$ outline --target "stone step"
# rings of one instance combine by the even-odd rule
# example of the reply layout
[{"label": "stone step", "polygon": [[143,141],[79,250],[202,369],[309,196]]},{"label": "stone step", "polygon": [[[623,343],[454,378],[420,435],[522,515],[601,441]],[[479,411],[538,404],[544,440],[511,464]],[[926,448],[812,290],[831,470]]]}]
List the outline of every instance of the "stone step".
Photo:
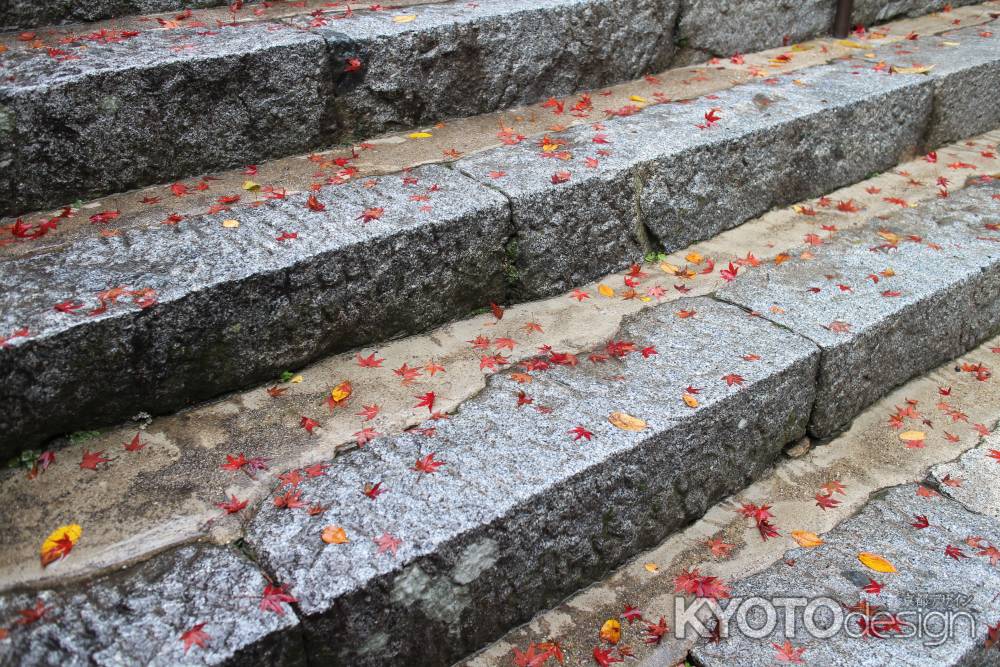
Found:
[{"label": "stone step", "polygon": [[[609,356],[605,364],[571,360],[549,350],[522,369],[492,376],[486,389],[448,418],[426,422],[423,430],[373,441],[316,475],[276,490],[277,496],[316,510],[282,508],[270,502],[251,519],[241,545],[256,565],[294,598],[298,627],[243,634],[205,622],[208,635],[226,637],[226,653],[204,655],[192,647],[184,657],[194,663],[214,662],[300,641],[308,655],[330,664],[444,664],[476,648],[699,517],[713,503],[751,482],[780,457],[783,445],[802,437],[822,383],[821,363],[828,352],[801,335],[718,299],[699,297],[651,307],[634,316],[596,353]],[[926,219],[948,223],[928,232],[931,223],[913,223],[942,256],[971,273],[983,271],[971,258],[989,257],[983,213],[968,213],[972,204],[983,210],[1000,206],[995,185],[970,187],[923,208]],[[175,642],[161,647],[125,634],[115,646],[117,653],[145,663],[162,653],[170,663],[183,648],[182,634],[210,616],[219,599],[206,597],[185,605],[182,622],[173,604],[151,632],[162,638],[174,630]],[[51,661],[43,651],[56,651],[66,660],[83,659],[94,639],[69,640],[69,627],[57,635],[62,643],[32,641],[52,629],[31,622],[11,632],[10,653],[26,665]],[[47,589],[37,595],[86,607],[110,595],[99,581],[83,589]],[[811,252],[822,262],[824,252],[845,257],[843,271],[855,266],[852,249],[832,242]],[[89,623],[121,624],[120,606],[86,616]],[[327,526],[343,528],[348,542],[325,545],[320,535]],[[955,271],[923,276],[942,291],[953,288]],[[872,240],[885,228],[900,230],[890,218],[866,225]],[[32,596],[23,594],[7,607],[12,612],[31,606]],[[282,438],[280,424],[266,424],[258,436]],[[887,321],[899,316],[894,308],[873,306]],[[927,342],[913,336],[904,342],[914,353]],[[909,263],[884,282],[907,279]],[[381,494],[364,495],[365,485],[378,483]],[[273,612],[266,609],[242,612],[250,619]],[[431,414],[436,396],[424,395],[422,402]],[[127,578],[106,585],[127,592]],[[982,284],[969,280],[966,290],[982,289]],[[880,305],[885,297],[872,293],[869,300]],[[914,258],[907,248],[892,257]],[[265,600],[281,601],[273,588]],[[252,603],[266,602],[261,593],[252,596]],[[173,558],[173,550],[150,561]],[[81,624],[72,632],[94,632]]]},{"label": "stone step", "polygon": [[[787,20],[780,9],[748,4],[747,14],[725,15],[744,30],[726,31],[714,20],[721,1],[697,3],[687,23],[678,20],[678,0],[520,0],[504,3],[451,3],[354,14],[347,20],[321,13],[202,27],[178,27],[69,35],[34,48],[16,48],[16,38],[1,56],[7,76],[0,91],[0,164],[8,165],[0,182],[0,214],[15,214],[151,184],[323,147],[339,140],[492,111],[614,83],[666,68],[675,60],[675,25],[689,25],[691,50],[724,55],[782,44],[774,23]],[[802,13],[807,26],[791,35],[797,39],[824,33],[806,19],[824,13]],[[830,16],[832,2],[812,0]],[[718,41],[702,36],[718,28],[722,32]]]},{"label": "stone step", "polygon": [[[893,170],[828,194],[829,206],[813,199],[771,212],[709,240],[642,263],[636,276],[632,269],[602,277],[580,288],[578,299],[570,293],[507,307],[499,320],[488,310],[421,334],[330,356],[265,383],[180,412],[151,419],[145,415],[93,432],[77,432],[47,443],[45,457],[56,456],[57,462],[35,477],[30,471],[44,456],[40,449],[24,453],[0,483],[0,524],[7,526],[6,549],[0,551],[0,591],[16,587],[50,585],[66,579],[93,576],[169,547],[200,539],[230,542],[242,536],[241,513],[223,514],[217,504],[233,496],[255,507],[286,471],[309,466],[379,434],[389,435],[420,424],[427,410],[416,406],[415,396],[435,391],[437,408],[447,413],[483,390],[487,377],[504,367],[529,360],[541,344],[581,356],[612,338],[623,317],[681,297],[710,294],[727,284],[730,261],[737,267],[737,282],[753,272],[756,266],[780,263],[812,246],[807,242],[836,236],[899,210],[897,197],[916,207],[938,199],[938,178],[956,179],[948,188],[953,196],[967,185],[956,173],[987,173],[996,166],[1000,131],[939,149],[936,163],[919,158],[899,165]],[[57,526],[71,520],[86,527],[86,538],[58,568],[44,568],[37,562],[38,526]],[[268,468],[246,476],[222,469],[227,454],[266,459]],[[94,470],[79,468],[87,452],[102,452],[113,461]],[[330,389],[346,380],[352,387],[350,398],[330,406]],[[321,424],[310,433],[302,427],[303,415]],[[836,201],[855,201],[854,212],[836,209]],[[976,170],[948,167],[960,163],[973,165]],[[141,450],[130,445],[139,433]]]},{"label": "stone step", "polygon": [[[971,510],[996,518],[1000,505],[995,495],[1000,468],[992,458],[982,457],[1000,443],[995,427],[1000,410],[1000,384],[995,376],[986,378],[960,369],[965,365],[992,366],[1000,340],[997,336],[966,355],[904,385],[864,411],[847,431],[823,446],[809,446],[808,441],[789,448],[773,470],[746,489],[714,506],[698,521],[635,558],[603,580],[575,594],[460,663],[462,667],[508,667],[519,654],[547,652],[538,645],[558,644],[566,665],[589,665],[595,648],[615,658],[630,655],[628,662],[645,667],[699,663],[690,654],[699,642],[711,636],[711,622],[706,622],[704,635],[696,624],[684,624],[684,611],[705,603],[684,589],[684,574],[714,578],[721,608],[733,603],[726,595],[766,594],[769,589],[738,583],[769,569],[768,581],[782,580],[782,592],[789,597],[806,594],[798,583],[802,574],[796,554],[785,553],[810,533],[822,539],[894,487],[921,482],[933,468],[936,481],[920,490],[933,506],[936,493],[979,500],[965,503]],[[962,592],[969,584],[919,577],[899,586],[894,575],[869,571],[860,584],[868,584],[868,576],[882,583],[889,595]],[[849,660],[805,650],[802,664],[849,665],[867,659],[866,648]],[[742,512],[748,506],[767,506],[776,535],[764,538],[753,519]],[[763,656],[769,649],[775,664],[782,664],[777,651],[785,639],[773,636],[752,649]],[[881,608],[888,607],[880,594],[861,594],[859,585],[854,596],[842,600],[847,607],[862,598]],[[620,623],[621,635],[616,644],[600,635],[603,625]],[[945,655],[959,656],[968,649],[965,636],[955,644],[945,640]],[[926,438],[920,443],[902,441],[899,436],[909,430],[920,430]],[[844,576],[856,579],[863,568],[856,559],[844,568]],[[651,639],[650,626],[662,621],[669,628],[663,637]],[[883,660],[880,664],[940,664],[923,661]],[[995,616],[981,615],[978,620],[993,626],[1000,617],[1000,609]],[[857,550],[878,551],[880,543],[858,543]],[[724,664],[744,665],[727,648]],[[910,555],[893,563],[897,568],[909,567]],[[711,612],[703,609],[698,618],[709,621]],[[980,552],[958,543],[969,556]],[[551,656],[541,667],[558,664]],[[891,644],[896,640],[869,640]],[[801,623],[803,609],[796,609]]]},{"label": "stone step", "polygon": [[[761,631],[754,637],[735,631],[717,643],[706,642],[696,647],[691,656],[704,667],[774,665],[776,650],[788,644],[787,651],[815,664],[876,666],[890,664],[997,665],[998,654],[988,636],[1000,622],[996,596],[997,567],[986,551],[1000,545],[1000,522],[947,497],[917,494],[919,486],[911,484],[884,491],[870,501],[857,515],[821,537],[825,544],[809,549],[794,549],[786,554],[784,561],[737,583],[732,590],[734,600],[757,596],[772,599],[786,595],[817,600],[814,621],[819,628],[839,630],[829,638],[810,636],[800,610],[794,627],[788,627],[784,613],[778,614],[771,632],[761,609],[747,610],[747,623]],[[895,571],[880,574],[859,562],[860,553],[873,553],[888,560]],[[874,577],[883,586],[878,594],[861,592]],[[930,525],[924,529],[913,524],[923,519]]]},{"label": "stone step", "polygon": [[[1000,54],[988,32],[979,27],[921,41],[921,49],[949,52],[963,67],[922,74],[890,74],[866,62],[813,67],[766,83],[742,85],[690,104],[659,105],[646,112],[552,135],[543,149],[523,143],[462,158],[450,167],[429,166],[369,182],[351,182],[316,191],[312,209],[304,193],[241,210],[236,228],[228,210],[192,217],[177,224],[140,226],[111,237],[92,238],[0,263],[4,284],[18,286],[1,295],[0,331],[29,334],[9,337],[0,364],[11,381],[1,390],[5,405],[0,446],[8,453],[56,434],[124,419],[142,411],[160,414],[255,382],[328,353],[427,328],[491,304],[537,298],[561,292],[637,261],[645,252],[677,249],[735,226],[771,208],[824,193],[890,167],[923,144],[923,137],[947,119],[947,95],[988,98],[987,90],[962,77],[970,69],[997,76]],[[698,128],[712,108],[724,109],[717,127]]]}]

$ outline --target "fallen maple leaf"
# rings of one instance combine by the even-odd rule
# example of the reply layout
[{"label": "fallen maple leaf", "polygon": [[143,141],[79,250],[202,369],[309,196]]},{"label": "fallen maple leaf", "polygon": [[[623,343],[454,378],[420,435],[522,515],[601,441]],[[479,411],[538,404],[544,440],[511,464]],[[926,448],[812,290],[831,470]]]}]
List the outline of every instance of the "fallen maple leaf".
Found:
[{"label": "fallen maple leaf", "polygon": [[205,644],[211,637],[202,630],[207,623],[202,622],[193,626],[180,636],[184,646],[185,655],[192,646],[197,646],[202,649],[205,649]]},{"label": "fallen maple leaf", "polygon": [[315,428],[320,426],[319,422],[310,418],[306,416],[302,416],[300,420],[300,427],[304,429],[311,435],[313,434]]},{"label": "fallen maple leaf", "polygon": [[216,506],[224,510],[228,514],[233,514],[238,512],[245,508],[248,504],[249,500],[240,501],[235,495],[231,495],[228,501],[217,503]]},{"label": "fallen maple leaf", "polygon": [[421,396],[416,396],[418,403],[412,407],[417,408],[426,407],[429,412],[433,412],[433,408],[436,397],[434,392],[428,392]]},{"label": "fallen maple leaf", "polygon": [[415,471],[426,473],[433,473],[438,471],[436,470],[446,463],[439,460],[435,460],[435,453],[433,452],[426,456],[417,460],[414,466]]},{"label": "fallen maple leaf", "polygon": [[287,585],[275,586],[271,584],[266,584],[260,604],[260,609],[264,611],[272,611],[280,616],[284,616],[285,611],[282,605],[284,603],[290,604],[298,601],[287,592]]},{"label": "fallen maple leaf", "polygon": [[82,535],[82,528],[77,524],[70,524],[56,528],[45,540],[40,548],[41,565],[45,567],[69,555],[71,551]]},{"label": "fallen maple leaf", "polygon": [[382,536],[374,540],[378,548],[378,553],[380,554],[388,552],[391,552],[393,556],[396,556],[398,548],[402,544],[402,540],[398,539],[387,532],[384,532]]},{"label": "fallen maple leaf", "polygon": [[108,463],[114,459],[104,458],[104,450],[93,452],[91,452],[85,448],[83,451],[82,459],[79,465],[80,469],[88,469],[96,471],[99,464]]},{"label": "fallen maple leaf", "polygon": [[578,441],[582,438],[587,440],[591,440],[593,433],[589,431],[581,425],[578,425],[567,432],[574,436],[574,441]]},{"label": "fallen maple leaf", "polygon": [[772,642],[772,646],[775,650],[775,659],[780,662],[785,662],[795,664],[805,664],[802,657],[807,648],[794,646],[787,640],[781,645]]}]

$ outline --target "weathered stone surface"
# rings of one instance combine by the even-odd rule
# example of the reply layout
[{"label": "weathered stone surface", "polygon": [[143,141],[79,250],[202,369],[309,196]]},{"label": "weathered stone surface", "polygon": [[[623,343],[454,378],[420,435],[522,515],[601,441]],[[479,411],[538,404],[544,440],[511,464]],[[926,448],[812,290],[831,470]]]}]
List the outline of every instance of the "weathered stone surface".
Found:
[{"label": "weathered stone surface", "polygon": [[745,307],[816,342],[823,349],[817,402],[810,423],[810,432],[817,437],[830,436],[845,426],[859,411],[902,382],[964,352],[995,333],[1000,327],[1000,239],[984,225],[1000,223],[1000,200],[991,197],[1000,191],[1000,185],[970,187],[958,194],[886,220],[873,221],[868,228],[836,236],[815,249],[813,259],[795,260],[758,270],[719,292],[718,297]]},{"label": "weathered stone surface", "polygon": [[[503,251],[508,213],[503,197],[448,169],[431,165],[404,175],[383,177],[374,188],[357,182],[316,192],[326,212],[309,211],[303,194],[240,211],[237,230],[221,226],[230,212],[193,218],[172,226],[158,224],[106,239],[88,239],[58,251],[0,264],[0,281],[11,287],[0,294],[0,332],[28,328],[29,337],[11,339],[9,349],[0,350],[0,376],[4,377],[0,428],[3,457],[57,433],[128,418],[140,411],[162,414],[231,389],[256,383],[327,353],[429,328],[503,298]],[[100,291],[118,287],[155,290],[156,304],[142,310],[127,293],[96,316]],[[53,307],[67,300],[82,303],[76,314],[59,312]],[[362,223],[361,212],[374,207],[384,208],[381,218]],[[277,241],[285,232],[298,234],[298,238]],[[411,201],[413,194],[427,195],[427,201]]]},{"label": "weathered stone surface", "polygon": [[1000,455],[993,453],[1000,451],[1000,435],[990,435],[976,447],[966,452],[953,461],[940,464],[931,469],[929,478],[943,494],[960,502],[973,511],[1000,519]]},{"label": "weathered stone surface", "polygon": [[[825,640],[808,635],[802,621],[803,608],[796,610],[796,628],[786,628],[783,610],[779,610],[773,631],[758,640],[735,633],[717,643],[701,643],[692,655],[704,667],[775,665],[775,645],[783,645],[786,631],[792,631],[791,645],[806,649],[801,658],[808,664],[881,666],[886,665],[998,665],[996,650],[985,648],[986,628],[1000,620],[995,601],[996,568],[966,544],[966,539],[977,535],[992,545],[1000,545],[1000,530],[994,520],[969,511],[959,503],[943,498],[918,497],[915,484],[892,488],[867,504],[860,514],[821,536],[826,543],[813,549],[793,549],[780,561],[760,574],[738,581],[733,590],[734,597],[829,597],[846,607],[865,601],[891,614],[920,609],[968,613],[954,623],[954,636],[938,644],[929,636],[903,638],[895,634],[886,639],[860,637],[859,613],[848,619],[850,634],[844,630]],[[896,565],[896,573],[879,574],[865,568],[857,559],[859,551],[877,553]],[[763,610],[757,607],[746,615],[752,627],[765,628]],[[879,595],[869,595],[860,591],[873,577],[885,586]],[[826,628],[834,617],[827,607],[815,613],[818,626]],[[957,561],[944,553],[949,545],[961,548],[968,557]],[[931,528],[920,530],[911,527],[915,515],[927,516]],[[930,632],[940,632],[941,622],[925,616]],[[915,613],[900,620],[914,622],[919,618]],[[975,619],[976,629],[970,633],[971,618]]]},{"label": "weathered stone surface", "polygon": [[[298,18],[293,22],[327,39],[336,95],[336,116],[342,133],[361,136],[438,121],[444,118],[482,113],[622,81],[667,68],[674,50],[673,31],[679,0],[507,0],[503,2],[453,3],[408,8],[395,12],[361,13],[351,20],[317,17]],[[358,58],[364,66],[358,72],[343,72],[349,58]],[[408,23],[393,22],[393,15],[413,14],[418,18]]]},{"label": "weathered stone surface", "polygon": [[995,91],[1000,89],[1000,20],[980,26],[976,26],[938,35],[925,36],[880,50],[877,57],[902,70],[914,67],[931,67],[926,75],[934,84],[934,108],[927,134],[924,141],[928,150],[980,132],[988,131],[1000,125],[1000,106],[996,101]]},{"label": "weathered stone surface", "polygon": [[[51,589],[0,596],[0,621],[10,630],[9,639],[0,643],[0,663],[23,665],[205,665],[232,664],[305,665],[298,619],[290,606],[282,602],[283,615],[259,608],[267,581],[257,568],[231,547],[188,546],[159,555],[142,564],[89,582]],[[203,648],[195,645],[185,652],[182,634],[201,622],[208,637]],[[39,600],[47,609],[41,620],[27,624],[18,624],[19,610],[33,608]]]},{"label": "weathered stone surface", "polygon": [[681,15],[678,30],[678,45],[709,57],[714,56],[728,57],[738,53],[761,50],[798,42],[829,33],[833,26],[835,4],[826,0],[747,0],[740,2],[725,0],[682,0]]},{"label": "weathered stone surface", "polygon": [[[411,434],[375,441],[337,460],[326,476],[301,482],[302,499],[328,508],[318,516],[266,506],[248,528],[248,546],[295,591],[307,625],[309,655],[325,664],[443,664],[465,654],[701,515],[711,503],[743,486],[779,457],[782,444],[801,436],[812,400],[817,354],[811,343],[733,308],[707,299],[685,299],[640,313],[624,325],[617,338],[655,347],[659,353],[646,359],[636,351],[622,360],[537,371],[533,383],[521,385],[504,373],[493,377],[486,390],[449,419],[425,424],[438,429],[433,438]],[[616,410],[644,419],[649,427],[640,433],[616,429],[607,419]],[[326,546],[319,538],[324,525],[344,526],[350,543]],[[414,461],[433,452],[445,465],[431,475],[414,471]],[[402,540],[398,554],[378,553],[374,541],[386,532]],[[701,388],[699,408],[688,408],[680,398],[688,384]],[[381,482],[384,494],[373,500],[362,494],[363,484]],[[575,441],[568,431],[579,425],[593,433],[592,439]],[[721,377],[735,371],[746,379],[730,387]],[[534,403],[517,408],[518,391],[525,391]],[[740,361],[742,350],[762,356],[759,362]],[[687,320],[675,316],[679,308],[698,312]]]},{"label": "weathered stone surface", "polygon": [[6,0],[0,19],[0,31],[15,30],[21,28],[82,21],[93,21],[130,15],[170,11],[188,8],[202,8],[224,4],[224,0]]},{"label": "weathered stone surface", "polygon": [[[830,191],[890,167],[918,146],[931,105],[930,84],[920,77],[856,71],[839,65],[811,68],[772,85],[744,85],[689,104],[663,105],[634,116],[607,121],[598,129],[580,127],[550,138],[566,143],[546,152],[541,140],[505,147],[460,160],[456,168],[504,192],[511,199],[516,237],[511,252],[517,293],[523,298],[537,298],[562,291],[628,265],[650,249],[676,250],[747,221],[771,208]],[[717,127],[699,129],[708,110],[719,107],[722,118]],[[568,176],[565,182],[552,182],[560,172]]]},{"label": "weathered stone surface", "polygon": [[954,7],[977,4],[979,0],[854,0],[852,16],[852,24],[868,26],[902,17],[914,17],[939,11],[946,6]]},{"label": "weathered stone surface", "polygon": [[62,205],[81,197],[108,193],[311,149],[326,139],[322,127],[328,81],[324,40],[278,23],[254,23],[212,30],[182,29],[143,32],[119,43],[90,43],[62,48],[77,60],[50,57],[46,49],[4,53],[8,76],[0,90],[0,212],[11,214],[31,209]]}]

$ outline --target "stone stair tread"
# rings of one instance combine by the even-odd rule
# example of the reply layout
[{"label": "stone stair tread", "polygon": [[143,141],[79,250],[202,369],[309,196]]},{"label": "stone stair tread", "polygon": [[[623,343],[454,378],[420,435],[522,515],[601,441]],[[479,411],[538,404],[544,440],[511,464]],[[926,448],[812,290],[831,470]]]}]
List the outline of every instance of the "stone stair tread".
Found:
[{"label": "stone stair tread", "polygon": [[[809,428],[816,437],[828,437],[848,423],[862,409],[907,379],[970,348],[970,338],[992,335],[1000,323],[997,301],[1000,237],[986,225],[995,226],[1000,210],[996,187],[971,187],[956,197],[940,201],[932,218],[926,210],[906,209],[892,220],[878,221],[866,230],[845,233],[817,247],[809,260],[796,259],[761,271],[719,291],[719,298],[735,303],[816,342],[824,351],[821,373],[820,397]],[[913,348],[908,341],[919,338],[921,344]]]}]

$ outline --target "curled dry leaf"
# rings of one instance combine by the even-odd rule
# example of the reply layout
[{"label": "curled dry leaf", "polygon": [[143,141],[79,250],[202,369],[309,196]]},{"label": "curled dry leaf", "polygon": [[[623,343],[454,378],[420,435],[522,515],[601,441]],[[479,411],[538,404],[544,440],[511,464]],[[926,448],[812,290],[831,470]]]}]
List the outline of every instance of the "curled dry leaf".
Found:
[{"label": "curled dry leaf", "polygon": [[608,419],[611,424],[620,429],[630,431],[641,431],[647,428],[647,423],[643,420],[623,412],[614,412],[610,414]]},{"label": "curled dry leaf", "polygon": [[866,552],[862,552],[858,554],[858,560],[868,568],[881,573],[893,573],[897,571],[893,564],[882,556],[877,554]]},{"label": "curled dry leaf", "polygon": [[824,542],[815,532],[797,530],[791,532],[791,535],[801,547],[812,548],[822,545]]}]

